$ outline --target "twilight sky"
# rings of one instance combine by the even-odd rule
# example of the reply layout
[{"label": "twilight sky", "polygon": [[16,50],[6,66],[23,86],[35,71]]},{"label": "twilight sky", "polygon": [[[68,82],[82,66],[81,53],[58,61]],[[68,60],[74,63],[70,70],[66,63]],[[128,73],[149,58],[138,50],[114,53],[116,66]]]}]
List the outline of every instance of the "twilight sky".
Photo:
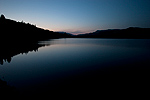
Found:
[{"label": "twilight sky", "polygon": [[36,26],[54,31],[63,31],[75,34],[86,33],[91,32],[102,29],[118,29],[130,27],[141,27],[150,28],[150,0],[0,0],[0,14],[4,14],[6,18],[12,19],[18,21],[22,21],[22,20],[27,23],[36,24]]}]

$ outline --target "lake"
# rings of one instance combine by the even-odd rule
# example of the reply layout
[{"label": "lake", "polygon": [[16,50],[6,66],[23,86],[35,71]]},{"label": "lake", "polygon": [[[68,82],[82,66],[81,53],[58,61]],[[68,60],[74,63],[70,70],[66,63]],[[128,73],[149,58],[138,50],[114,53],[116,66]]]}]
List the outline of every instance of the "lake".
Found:
[{"label": "lake", "polygon": [[[122,90],[126,89],[137,90],[141,89],[149,84],[148,80],[150,75],[149,71],[150,63],[150,39],[104,39],[82,38],[67,38],[65,39],[52,39],[45,41],[41,41],[37,44],[43,45],[37,49],[39,50],[31,51],[25,53],[21,53],[11,57],[11,61],[3,61],[3,64],[0,65],[0,79],[6,81],[9,86],[13,86],[17,92],[21,95],[25,95],[27,96],[40,94],[45,95],[50,95],[68,93],[78,95],[83,92],[89,93],[91,94],[96,90],[105,92],[109,90],[115,89]],[[142,81],[142,85],[138,83]]]}]

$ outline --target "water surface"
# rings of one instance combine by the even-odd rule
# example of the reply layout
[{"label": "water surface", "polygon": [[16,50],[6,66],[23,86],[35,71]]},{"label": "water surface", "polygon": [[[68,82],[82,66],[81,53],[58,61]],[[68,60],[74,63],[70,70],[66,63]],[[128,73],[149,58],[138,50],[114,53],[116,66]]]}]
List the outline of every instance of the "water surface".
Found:
[{"label": "water surface", "polygon": [[[71,38],[66,39],[52,39],[48,41],[42,41],[38,43],[45,46],[38,48],[38,50],[16,55],[11,58],[11,62],[9,64],[6,60],[3,65],[0,65],[0,79],[7,81],[7,84],[15,87],[17,91],[22,94],[29,95],[47,93],[57,93],[64,90],[63,89],[71,91],[78,90],[78,92],[82,91],[86,91],[91,92],[91,89],[97,89],[106,87],[113,88],[113,86],[120,86],[126,83],[128,88],[130,86],[135,87],[132,83],[136,83],[138,79],[139,80],[145,82],[149,75],[150,57],[150,39],[97,39]],[[125,88],[124,86],[120,88]]]}]

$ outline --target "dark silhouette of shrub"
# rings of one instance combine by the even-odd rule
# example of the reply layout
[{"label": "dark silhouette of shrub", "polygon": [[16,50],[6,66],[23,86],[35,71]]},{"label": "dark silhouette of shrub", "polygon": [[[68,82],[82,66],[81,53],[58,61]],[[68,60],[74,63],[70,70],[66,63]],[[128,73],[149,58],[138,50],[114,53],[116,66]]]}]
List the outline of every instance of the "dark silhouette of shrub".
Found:
[{"label": "dark silhouette of shrub", "polygon": [[2,13],[1,18],[1,19],[5,19],[5,17]]}]

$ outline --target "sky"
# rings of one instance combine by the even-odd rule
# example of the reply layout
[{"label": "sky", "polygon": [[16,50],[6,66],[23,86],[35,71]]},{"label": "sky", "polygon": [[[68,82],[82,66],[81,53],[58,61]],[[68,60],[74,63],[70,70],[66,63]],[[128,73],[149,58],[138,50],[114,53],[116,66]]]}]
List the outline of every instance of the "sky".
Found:
[{"label": "sky", "polygon": [[53,31],[63,31],[74,34],[79,34],[93,32],[97,30],[114,29],[121,29],[131,27],[137,27],[150,28],[150,0],[0,0],[0,14],[4,14],[6,18],[11,19],[18,21],[22,21],[36,25],[38,27],[46,29]]}]

